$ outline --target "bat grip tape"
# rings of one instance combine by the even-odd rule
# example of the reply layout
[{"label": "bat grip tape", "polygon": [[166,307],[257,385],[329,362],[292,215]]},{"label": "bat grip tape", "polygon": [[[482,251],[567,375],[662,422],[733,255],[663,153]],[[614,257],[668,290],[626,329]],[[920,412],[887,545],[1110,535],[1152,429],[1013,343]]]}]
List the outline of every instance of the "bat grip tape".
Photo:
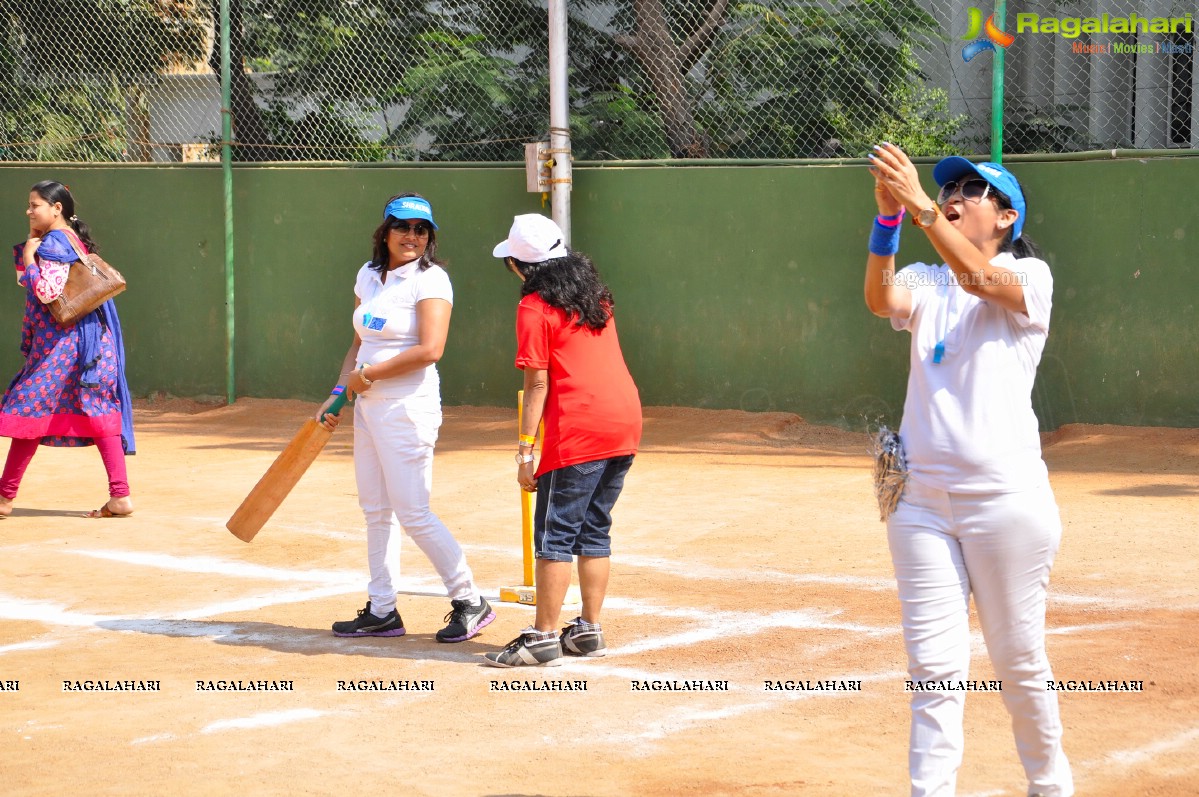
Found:
[{"label": "bat grip tape", "polygon": [[338,395],[326,410],[326,414],[339,415],[341,410],[343,409],[347,402],[347,395],[343,392]]}]

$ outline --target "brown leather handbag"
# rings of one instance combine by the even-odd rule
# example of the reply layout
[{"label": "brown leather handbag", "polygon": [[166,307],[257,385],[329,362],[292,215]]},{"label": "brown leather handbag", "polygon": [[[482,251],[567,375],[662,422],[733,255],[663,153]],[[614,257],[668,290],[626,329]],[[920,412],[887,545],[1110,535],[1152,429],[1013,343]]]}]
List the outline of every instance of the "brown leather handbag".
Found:
[{"label": "brown leather handbag", "polygon": [[95,253],[85,253],[81,244],[73,232],[64,231],[79,257],[70,267],[67,281],[59,297],[47,305],[54,318],[64,326],[71,326],[106,301],[126,290],[126,281],[120,273]]}]

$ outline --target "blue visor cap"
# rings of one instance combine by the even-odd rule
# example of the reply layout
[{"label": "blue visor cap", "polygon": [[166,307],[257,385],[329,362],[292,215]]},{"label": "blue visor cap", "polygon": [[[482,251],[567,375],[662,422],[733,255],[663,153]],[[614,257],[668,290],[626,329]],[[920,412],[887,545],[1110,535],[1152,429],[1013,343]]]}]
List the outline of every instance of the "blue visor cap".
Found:
[{"label": "blue visor cap", "polygon": [[1021,236],[1026,214],[1026,205],[1023,191],[1015,176],[1002,166],[993,162],[974,163],[962,157],[954,156],[943,159],[934,167],[933,176],[939,187],[949,182],[971,174],[977,175],[1006,196],[1019,215],[1013,226],[1012,241],[1018,240]]},{"label": "blue visor cap", "polygon": [[426,199],[418,197],[402,197],[393,200],[386,205],[384,216],[385,221],[390,217],[400,220],[417,219],[427,221],[435,230],[439,228],[433,219],[431,206]]}]

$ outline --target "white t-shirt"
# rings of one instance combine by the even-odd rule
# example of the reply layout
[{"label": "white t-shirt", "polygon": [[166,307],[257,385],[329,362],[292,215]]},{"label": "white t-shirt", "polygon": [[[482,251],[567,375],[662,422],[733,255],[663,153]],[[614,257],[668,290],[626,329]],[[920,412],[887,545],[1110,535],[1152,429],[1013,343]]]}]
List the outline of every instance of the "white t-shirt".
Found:
[{"label": "white t-shirt", "polygon": [[[353,315],[353,325],[362,342],[358,355],[358,365],[371,365],[380,363],[419,343],[416,304],[426,299],[443,299],[453,304],[453,293],[449,277],[442,267],[433,265],[421,271],[416,260],[389,272],[380,273],[370,267],[369,262],[360,269],[356,278],[355,293],[360,302]],[[368,395],[373,398],[406,398],[439,397],[439,377],[435,364],[422,369],[391,378],[375,380]]]},{"label": "white t-shirt", "polygon": [[[896,275],[897,282],[912,288],[912,313],[908,319],[891,319],[895,329],[911,331],[910,372],[900,433],[912,479],[944,491],[973,493],[1018,491],[1047,482],[1047,470],[1041,456],[1038,422],[1032,408],[1031,395],[1036,371],[1048,333],[1052,298],[1052,275],[1046,262],[1033,258],[1018,259],[1004,252],[990,262],[1014,272],[1013,278],[1022,280],[1027,315],[1010,311],[963,291],[947,265],[912,264]],[[944,342],[940,363],[934,362],[938,342]]]}]

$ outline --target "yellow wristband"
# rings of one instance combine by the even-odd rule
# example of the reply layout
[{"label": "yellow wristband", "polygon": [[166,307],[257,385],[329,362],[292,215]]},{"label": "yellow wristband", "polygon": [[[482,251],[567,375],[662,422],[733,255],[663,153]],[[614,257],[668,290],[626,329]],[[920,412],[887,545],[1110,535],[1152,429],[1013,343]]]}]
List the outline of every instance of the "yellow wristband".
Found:
[{"label": "yellow wristband", "polygon": [[533,446],[535,444],[536,438],[535,436],[521,434],[519,437],[519,445]]}]

